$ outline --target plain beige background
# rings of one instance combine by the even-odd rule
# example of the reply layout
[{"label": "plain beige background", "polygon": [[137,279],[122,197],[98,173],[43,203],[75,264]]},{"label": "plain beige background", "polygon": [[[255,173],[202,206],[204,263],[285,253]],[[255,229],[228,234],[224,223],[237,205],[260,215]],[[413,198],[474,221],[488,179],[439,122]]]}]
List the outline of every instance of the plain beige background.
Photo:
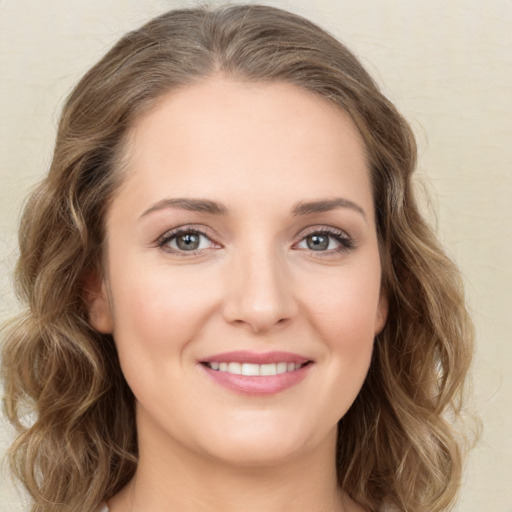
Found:
[{"label": "plain beige background", "polygon": [[[412,124],[420,146],[419,175],[433,194],[430,210],[436,213],[438,233],[449,251],[462,268],[478,334],[473,407],[483,418],[483,437],[472,456],[466,474],[459,512],[512,512],[512,267],[512,93],[512,0],[274,0],[266,3],[291,9],[323,25],[353,49]],[[9,276],[16,257],[16,229],[23,197],[48,168],[60,106],[73,84],[125,31],[136,27],[149,18],[170,8],[192,4],[176,0],[44,0],[0,0],[0,321],[10,317],[17,309]],[[4,472],[0,476],[0,512],[20,512],[27,509]],[[0,456],[5,450],[10,437],[9,429],[0,415]]]}]

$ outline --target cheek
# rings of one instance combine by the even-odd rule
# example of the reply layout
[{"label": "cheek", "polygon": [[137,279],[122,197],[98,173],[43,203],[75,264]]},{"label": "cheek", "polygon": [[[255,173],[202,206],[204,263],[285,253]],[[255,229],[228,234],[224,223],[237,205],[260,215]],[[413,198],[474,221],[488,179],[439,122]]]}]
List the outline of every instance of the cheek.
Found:
[{"label": "cheek", "polygon": [[338,268],[329,275],[310,280],[307,284],[310,291],[308,302],[309,321],[323,341],[326,359],[329,367],[329,384],[327,393],[332,394],[332,400],[342,400],[341,411],[345,410],[358,393],[366,376],[372,356],[380,292],[380,268],[378,263],[349,268]]},{"label": "cheek", "polygon": [[177,347],[182,346],[192,339],[211,309],[214,299],[211,287],[206,276],[195,276],[188,272],[172,272],[168,269],[151,269],[132,273],[129,279],[116,278],[115,272],[112,278],[114,313],[114,336],[121,352],[122,345],[139,346],[145,350],[157,349],[161,355],[163,351],[175,351]]},{"label": "cheek", "polygon": [[[130,274],[130,279],[124,279],[118,269],[113,271],[111,277],[113,293],[112,297],[114,317],[114,337],[122,370],[127,382],[139,403],[151,409],[166,401],[173,403],[180,403],[183,383],[181,376],[188,375],[190,355],[194,345],[194,341],[204,327],[215,299],[212,295],[210,286],[201,286],[199,275],[193,278],[185,272],[171,272],[169,268],[149,267],[146,271],[136,270]],[[166,389],[165,398],[159,394],[162,388]]]},{"label": "cheek", "polygon": [[348,269],[344,269],[321,280],[315,280],[309,283],[308,287],[311,291],[308,301],[313,320],[318,330],[322,331],[327,339],[357,347],[364,340],[373,340],[377,321],[380,291],[380,273],[371,268],[369,272],[352,272]]}]

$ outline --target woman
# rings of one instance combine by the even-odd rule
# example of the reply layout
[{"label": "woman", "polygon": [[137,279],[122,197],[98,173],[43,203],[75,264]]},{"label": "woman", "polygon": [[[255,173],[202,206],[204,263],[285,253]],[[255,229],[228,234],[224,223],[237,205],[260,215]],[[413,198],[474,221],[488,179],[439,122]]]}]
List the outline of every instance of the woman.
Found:
[{"label": "woman", "polygon": [[[21,225],[17,283],[29,310],[8,330],[3,355],[7,415],[20,431],[11,451],[12,467],[34,498],[33,512],[103,510],[112,512],[181,510],[229,510],[442,511],[453,505],[461,473],[461,437],[446,416],[456,419],[471,354],[472,332],[457,271],[418,212],[411,183],[416,153],[411,129],[348,50],[321,29],[296,15],[265,6],[237,6],[218,10],[204,8],[169,12],[123,38],[76,86],[63,111],[50,173],[28,202]],[[20,420],[28,404],[37,415],[29,427]]]}]

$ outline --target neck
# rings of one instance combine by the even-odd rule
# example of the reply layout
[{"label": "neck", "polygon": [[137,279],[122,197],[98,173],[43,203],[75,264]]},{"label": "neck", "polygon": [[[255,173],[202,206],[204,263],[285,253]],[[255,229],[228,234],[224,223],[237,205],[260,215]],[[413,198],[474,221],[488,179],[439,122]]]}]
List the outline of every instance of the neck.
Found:
[{"label": "neck", "polygon": [[332,432],[317,449],[306,452],[284,461],[270,461],[258,464],[234,464],[192,451],[180,444],[175,443],[152,426],[141,426],[139,433],[139,466],[133,479],[110,503],[110,512],[166,512],[170,511],[191,512],[212,512],[221,510],[225,512],[283,512],[291,510],[295,512],[351,512],[361,510],[346,496],[341,493],[337,481],[335,463],[336,432]]}]

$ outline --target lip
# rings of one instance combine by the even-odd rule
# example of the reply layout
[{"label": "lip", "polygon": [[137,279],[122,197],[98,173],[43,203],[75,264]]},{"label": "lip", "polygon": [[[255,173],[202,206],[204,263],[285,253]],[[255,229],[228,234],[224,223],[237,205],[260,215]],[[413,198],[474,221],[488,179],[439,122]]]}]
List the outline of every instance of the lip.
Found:
[{"label": "lip", "polygon": [[[216,383],[238,394],[246,395],[269,396],[278,394],[300,383],[308,374],[313,364],[312,360],[291,352],[273,352],[259,353],[243,351],[235,351],[218,354],[202,359],[199,365],[206,374]],[[213,370],[204,364],[214,362],[265,364],[284,362],[304,365],[294,371],[268,376],[248,376]]]}]

